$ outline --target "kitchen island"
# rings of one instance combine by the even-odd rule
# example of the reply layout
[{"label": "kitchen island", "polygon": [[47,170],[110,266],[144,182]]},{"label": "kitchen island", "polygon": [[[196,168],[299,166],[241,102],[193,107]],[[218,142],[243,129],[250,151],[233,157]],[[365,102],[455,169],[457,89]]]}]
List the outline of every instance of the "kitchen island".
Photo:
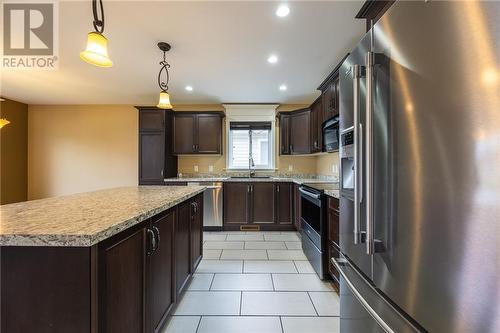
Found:
[{"label": "kitchen island", "polygon": [[0,206],[1,306],[1,331],[6,333],[13,332],[153,332],[161,328],[200,261],[202,257],[202,219],[203,213],[202,186],[141,186],[118,188],[38,200]]}]

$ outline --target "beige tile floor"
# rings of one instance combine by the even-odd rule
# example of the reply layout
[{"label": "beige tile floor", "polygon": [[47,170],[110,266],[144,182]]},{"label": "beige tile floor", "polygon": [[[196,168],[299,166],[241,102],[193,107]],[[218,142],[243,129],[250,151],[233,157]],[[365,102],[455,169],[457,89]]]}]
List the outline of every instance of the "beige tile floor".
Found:
[{"label": "beige tile floor", "polygon": [[204,232],[204,258],[200,264],[191,282],[162,333],[311,333],[339,333],[339,299],[331,284],[320,280],[307,260],[301,249],[300,234],[293,232]]}]

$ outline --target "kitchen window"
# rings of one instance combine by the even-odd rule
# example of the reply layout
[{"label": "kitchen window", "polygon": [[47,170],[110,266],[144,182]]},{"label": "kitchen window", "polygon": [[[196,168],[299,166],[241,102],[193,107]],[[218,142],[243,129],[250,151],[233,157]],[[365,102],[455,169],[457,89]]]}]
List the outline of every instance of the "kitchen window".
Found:
[{"label": "kitchen window", "polygon": [[252,157],[255,169],[273,169],[272,144],[272,127],[271,122],[231,122],[229,133],[229,169],[249,169],[249,162]]}]

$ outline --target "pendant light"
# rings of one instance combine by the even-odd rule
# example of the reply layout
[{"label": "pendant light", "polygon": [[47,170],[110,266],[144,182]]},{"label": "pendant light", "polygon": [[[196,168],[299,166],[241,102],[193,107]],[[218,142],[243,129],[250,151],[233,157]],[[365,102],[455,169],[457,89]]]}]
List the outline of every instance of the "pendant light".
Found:
[{"label": "pendant light", "polygon": [[[163,59],[160,63],[162,67],[159,72],[158,77],[158,84],[161,90],[159,97],[159,102],[157,107],[161,109],[173,109],[170,100],[170,96],[168,92],[169,74],[168,70],[170,66],[166,60],[166,52],[170,50],[171,46],[165,42],[159,42],[158,45],[159,49],[163,52]],[[165,76],[166,80],[162,80],[162,73],[165,72]]]},{"label": "pendant light", "polygon": [[4,118],[1,119],[0,120],[0,129],[4,127],[4,126],[9,124],[11,122],[6,119]]},{"label": "pendant light", "polygon": [[[80,58],[90,64],[101,67],[112,67],[113,63],[109,57],[107,47],[108,42],[107,38],[103,36],[104,26],[104,12],[102,0],[92,0],[93,19],[93,24],[95,31],[88,33],[86,50],[80,53]],[[100,13],[101,19],[98,18],[97,1],[99,1]]]}]

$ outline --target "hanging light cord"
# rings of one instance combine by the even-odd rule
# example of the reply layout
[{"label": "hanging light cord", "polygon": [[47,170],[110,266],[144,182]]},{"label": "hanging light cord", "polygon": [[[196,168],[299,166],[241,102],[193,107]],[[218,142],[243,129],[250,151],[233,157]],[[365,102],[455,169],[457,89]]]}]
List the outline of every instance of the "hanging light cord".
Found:
[{"label": "hanging light cord", "polygon": [[100,14],[101,19],[99,19],[98,12],[98,8],[97,0],[92,0],[92,7],[94,20],[93,23],[94,28],[98,33],[102,34],[104,30],[104,11],[103,7],[102,0],[99,0]]},{"label": "hanging light cord", "polygon": [[[158,83],[161,90],[165,92],[168,91],[169,74],[168,69],[170,66],[168,62],[166,60],[166,53],[167,52],[163,51],[163,59],[160,63],[161,66],[162,64],[162,67],[159,72],[158,77]],[[164,82],[162,79],[162,74],[163,70],[165,70],[166,75],[166,79]]]}]

